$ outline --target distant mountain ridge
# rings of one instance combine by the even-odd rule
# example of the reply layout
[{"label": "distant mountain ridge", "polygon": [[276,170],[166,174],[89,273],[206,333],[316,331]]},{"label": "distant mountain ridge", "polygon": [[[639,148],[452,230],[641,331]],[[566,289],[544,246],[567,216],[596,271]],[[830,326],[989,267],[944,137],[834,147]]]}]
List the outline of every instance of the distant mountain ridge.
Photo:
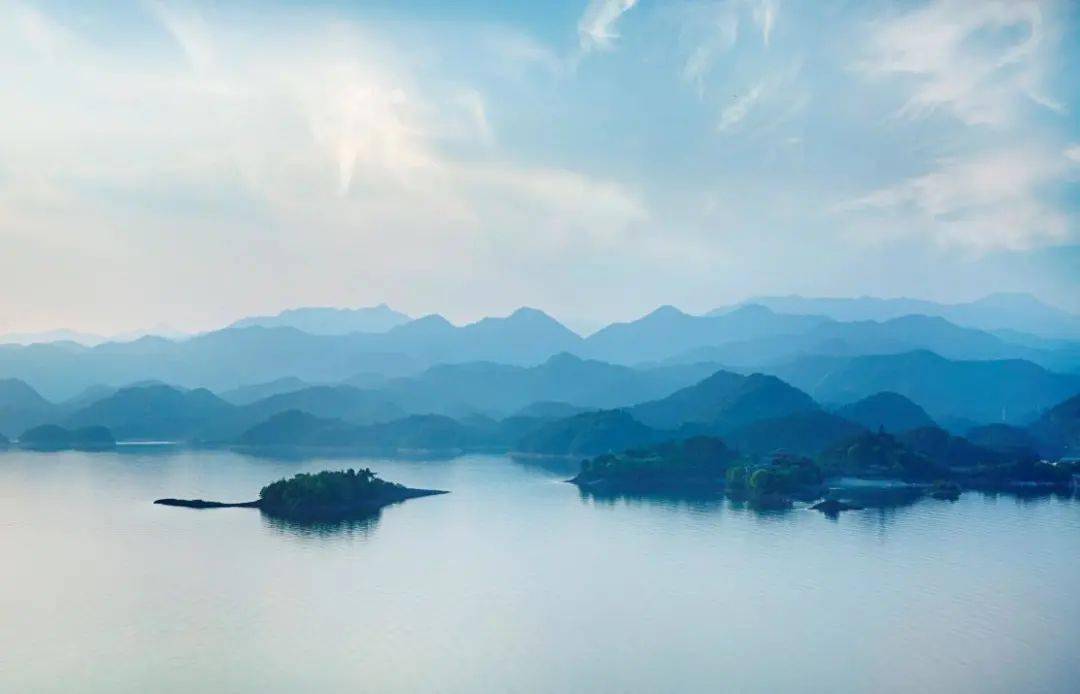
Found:
[{"label": "distant mountain ridge", "polygon": [[773,376],[762,374],[743,376],[725,371],[718,371],[704,380],[680,390],[665,398],[636,405],[628,410],[635,418],[657,429],[675,429],[688,425],[696,425],[714,433],[727,432],[757,421],[779,418],[794,414],[818,410],[819,406],[810,396]]},{"label": "distant mountain ridge", "polygon": [[999,359],[1025,359],[1055,370],[1071,370],[1080,365],[1080,343],[1050,344],[1038,347],[1010,342],[997,335],[977,329],[960,327],[943,318],[923,315],[905,315],[885,320],[831,321],[821,323],[802,333],[734,341],[690,350],[665,361],[669,363],[708,361],[749,368],[757,368],[806,355],[855,356],[875,354],[896,354],[919,350],[928,350],[950,359],[984,360]]},{"label": "distant mountain ridge", "polygon": [[663,306],[641,318],[629,322],[612,324],[589,336],[583,345],[584,353],[590,357],[616,363],[630,364],[663,360],[683,352],[733,341],[801,334],[832,320],[821,316],[780,314],[761,306],[744,306],[717,316],[695,316],[687,314],[671,306]]},{"label": "distant mountain ridge", "polygon": [[[96,389],[65,403],[51,404],[22,381],[0,381],[0,433],[12,438],[32,429],[77,431],[104,428],[121,440],[168,440],[193,443],[274,446],[358,447],[385,450],[498,450],[560,455],[593,455],[699,436],[719,437],[740,453],[762,456],[783,452],[814,457],[846,440],[889,434],[916,454],[959,468],[1013,456],[1076,454],[1080,444],[1080,381],[1024,362],[954,362],[926,352],[841,359],[816,356],[787,366],[812,392],[846,396],[863,389],[872,393],[830,413],[806,392],[770,374],[742,375],[705,365],[635,369],[560,355],[539,366],[526,368],[480,362],[432,368],[426,376],[370,390],[343,384],[311,386],[271,394],[248,404],[233,404],[204,389],[186,389],[149,381],[117,389]],[[1029,426],[999,424],[971,428],[967,439],[937,427],[924,409],[944,408],[946,422],[976,418],[1002,405],[1030,408],[1062,392],[1071,394],[1040,409],[1041,416]],[[539,399],[505,417],[486,415],[474,409],[500,409],[548,393],[598,402],[638,398],[655,388],[674,392],[625,407],[582,407],[563,400]],[[15,427],[19,416],[36,420],[22,430]],[[432,410],[461,410],[454,417]],[[877,390],[883,382],[896,387]]]},{"label": "distant mountain ridge", "polygon": [[18,377],[55,400],[70,397],[90,386],[154,379],[190,388],[203,387],[220,392],[290,376],[311,383],[337,383],[360,373],[376,373],[390,377],[415,374],[434,364],[482,361],[524,365],[537,364],[558,353],[577,351],[582,338],[536,309],[519,309],[508,317],[486,319],[457,328],[437,315],[402,324],[383,333],[351,333],[344,335],[314,335],[289,327],[263,327],[231,328],[196,336],[180,342],[148,337],[129,343],[108,343],[91,348],[61,344],[22,346],[0,345],[0,377]]},{"label": "distant mountain ridge", "polygon": [[[755,297],[736,305],[756,304],[784,313],[824,315],[839,321],[888,320],[914,314],[941,317],[958,325],[990,331],[999,330],[1010,330],[1052,338],[1080,339],[1080,316],[1046,304],[1030,294],[1016,293],[996,293],[974,301],[952,304],[918,299],[865,297],[849,298],[826,298],[804,297],[796,295]],[[723,314],[732,308],[719,308],[710,313]]]},{"label": "distant mountain ridge", "polygon": [[1032,433],[1046,449],[1054,453],[1080,457],[1080,394],[1058,404],[1047,412],[1029,428]]},{"label": "distant mountain ridge", "polygon": [[838,408],[834,413],[873,431],[880,429],[895,433],[936,425],[924,409],[899,393],[883,391]]},{"label": "distant mountain ridge", "polygon": [[[884,320],[839,321],[824,315],[782,313],[755,303],[709,316],[693,316],[666,305],[634,321],[612,324],[584,338],[540,310],[528,308],[458,326],[435,314],[412,320],[384,306],[367,309],[298,309],[265,319],[268,326],[232,327],[178,341],[148,336],[129,342],[109,342],[91,348],[68,342],[24,346],[0,345],[0,376],[21,379],[54,401],[70,398],[90,387],[115,387],[143,380],[155,380],[186,388],[207,388],[241,404],[290,388],[288,378],[307,384],[349,383],[367,388],[387,388],[399,378],[415,376],[433,367],[481,362],[530,369],[562,354],[612,366],[691,367],[704,362],[746,372],[767,372],[798,359],[822,356],[851,358],[872,355],[895,355],[926,350],[956,361],[1024,360],[1060,373],[1080,373],[1080,342],[1045,338],[1003,329],[995,332],[960,326],[939,316],[905,315]],[[477,405],[479,411],[517,410],[534,401],[553,400],[586,407],[612,407],[635,403],[632,399],[580,402],[562,392],[537,390],[497,406]],[[371,310],[395,323],[381,332],[355,332],[357,317],[371,318]],[[313,334],[294,325],[314,330],[351,330],[340,334]],[[980,304],[983,309],[1012,301],[1000,298]],[[488,389],[488,400],[495,403],[500,394]]]},{"label": "distant mountain ridge", "polygon": [[850,403],[883,391],[893,391],[918,404],[935,420],[944,425],[967,422],[973,424],[997,422],[1026,425],[1046,410],[1080,391],[1080,375],[1055,373],[1024,360],[992,360],[988,361],[950,360],[928,351],[914,351],[900,354],[845,357],[807,356],[767,369],[780,378],[805,390],[818,401],[830,404]]},{"label": "distant mountain ridge", "polygon": [[470,362],[435,366],[416,376],[393,380],[383,386],[384,390],[413,411],[447,411],[436,409],[455,403],[460,407],[495,415],[510,414],[538,402],[557,402],[581,408],[596,409],[624,407],[648,400],[666,396],[679,389],[697,382],[716,370],[715,365],[698,364],[645,368],[634,368],[581,358],[565,352],[551,357],[538,365],[525,367],[487,362]]},{"label": "distant mountain ridge", "polygon": [[342,335],[356,332],[373,333],[382,333],[410,321],[410,317],[391,308],[384,303],[376,306],[359,308],[305,307],[285,310],[273,315],[245,317],[230,324],[227,328],[270,327],[289,327],[315,335]]}]

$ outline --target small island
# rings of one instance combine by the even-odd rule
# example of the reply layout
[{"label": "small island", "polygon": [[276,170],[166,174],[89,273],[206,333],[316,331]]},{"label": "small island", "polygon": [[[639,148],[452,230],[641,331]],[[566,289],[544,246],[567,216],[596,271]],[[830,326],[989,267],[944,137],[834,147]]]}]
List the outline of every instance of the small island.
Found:
[{"label": "small island", "polygon": [[55,425],[41,425],[27,430],[19,438],[18,443],[22,447],[34,450],[50,451],[71,450],[96,451],[114,449],[117,442],[109,429],[103,426],[92,426],[74,429],[69,429]]},{"label": "small island", "polygon": [[1073,461],[1041,461],[1028,451],[1003,453],[973,445],[936,427],[923,427],[895,436],[882,431],[865,431],[831,446],[812,458],[781,450],[762,455],[748,454],[729,447],[718,438],[700,436],[583,460],[579,474],[569,481],[591,496],[727,497],[761,511],[788,510],[800,502],[829,516],[865,508],[906,505],[925,497],[941,501],[957,501],[965,490],[1025,493],[1070,493],[1080,472],[1080,463]]},{"label": "small island", "polygon": [[414,489],[380,479],[372,470],[364,468],[359,470],[323,471],[315,474],[301,473],[289,479],[281,479],[262,488],[257,501],[235,503],[167,498],[155,500],[155,504],[201,509],[220,508],[257,508],[267,515],[291,520],[308,521],[332,520],[361,517],[377,513],[383,507],[410,499],[448,493],[440,490]]},{"label": "small island", "polygon": [[580,473],[569,481],[584,491],[596,493],[646,493],[655,491],[690,493],[701,495],[722,493],[725,485],[725,474],[729,466],[739,456],[718,439],[706,437],[693,437],[685,440],[669,442],[655,446],[630,450],[619,454],[606,454],[582,462]]}]

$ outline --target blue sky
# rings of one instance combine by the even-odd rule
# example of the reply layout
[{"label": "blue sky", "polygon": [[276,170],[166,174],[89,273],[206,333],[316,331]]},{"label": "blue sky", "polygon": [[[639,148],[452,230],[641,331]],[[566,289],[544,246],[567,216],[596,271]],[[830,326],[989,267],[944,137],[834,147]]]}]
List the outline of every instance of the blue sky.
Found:
[{"label": "blue sky", "polygon": [[759,294],[876,295],[962,300],[997,291],[1026,291],[1080,313],[1080,10],[1066,1],[794,2],[781,0],[524,2],[174,3],[0,2],[0,109],[0,331],[69,328],[109,333],[164,322],[189,330],[210,328],[242,315],[300,305],[365,305],[384,301],[411,313],[441,312],[457,322],[535,305],[579,328],[638,315],[666,302],[697,312]]}]

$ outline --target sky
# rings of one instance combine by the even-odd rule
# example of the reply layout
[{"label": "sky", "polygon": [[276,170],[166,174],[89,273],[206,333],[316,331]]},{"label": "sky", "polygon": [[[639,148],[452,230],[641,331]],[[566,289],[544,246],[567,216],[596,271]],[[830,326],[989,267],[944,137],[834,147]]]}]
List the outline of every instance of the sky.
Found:
[{"label": "sky", "polygon": [[1080,2],[1060,1],[600,0],[517,2],[373,0],[369,2],[0,1],[0,333],[68,329],[108,334],[163,324],[187,331],[206,330],[247,315],[306,305],[361,306],[384,302],[413,315],[438,312],[459,323],[529,305],[540,308],[580,330],[640,315],[664,303],[698,313],[760,294],[907,296],[957,302],[1000,291],[1025,291],[1080,313]]}]

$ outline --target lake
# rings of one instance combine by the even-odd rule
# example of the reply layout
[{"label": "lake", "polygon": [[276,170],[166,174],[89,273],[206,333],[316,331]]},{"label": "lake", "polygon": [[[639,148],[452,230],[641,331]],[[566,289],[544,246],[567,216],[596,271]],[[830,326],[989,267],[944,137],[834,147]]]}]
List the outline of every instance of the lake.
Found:
[{"label": "lake", "polygon": [[[907,507],[850,512],[833,521],[808,509],[762,515],[725,501],[594,500],[564,482],[573,468],[477,454],[448,460],[326,459],[269,460],[231,452],[136,450],[112,453],[2,453],[0,463],[0,692],[274,692],[313,691],[410,692],[912,692],[1076,692],[1080,673],[1080,501],[1054,497],[1033,499],[967,493],[956,503],[926,500]],[[154,506],[151,500],[165,496],[240,501],[256,498],[261,485],[296,472],[370,466],[387,480],[453,492],[386,508],[378,519],[337,526],[302,527],[273,522],[251,509],[195,510]]]}]

